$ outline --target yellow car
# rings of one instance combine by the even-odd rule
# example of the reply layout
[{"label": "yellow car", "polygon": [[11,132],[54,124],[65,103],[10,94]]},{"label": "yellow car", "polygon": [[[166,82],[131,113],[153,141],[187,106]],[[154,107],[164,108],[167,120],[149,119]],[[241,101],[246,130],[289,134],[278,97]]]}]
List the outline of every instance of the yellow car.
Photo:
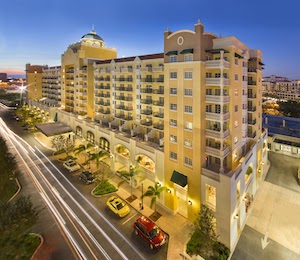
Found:
[{"label": "yellow car", "polygon": [[113,196],[109,198],[106,203],[109,209],[114,213],[120,217],[124,217],[131,212],[129,207],[123,200],[116,196]]}]

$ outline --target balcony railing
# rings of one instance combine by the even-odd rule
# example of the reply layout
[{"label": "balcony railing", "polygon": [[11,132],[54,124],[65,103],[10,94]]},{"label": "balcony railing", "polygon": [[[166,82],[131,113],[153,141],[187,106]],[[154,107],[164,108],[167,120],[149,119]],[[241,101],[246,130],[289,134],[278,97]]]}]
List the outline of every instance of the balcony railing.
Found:
[{"label": "balcony railing", "polygon": [[141,88],[140,91],[142,93],[152,93],[152,89],[148,88]]},{"label": "balcony railing", "polygon": [[256,85],[256,81],[250,81],[252,80],[249,81],[248,79],[248,85],[256,86],[254,85]]},{"label": "balcony railing", "polygon": [[248,132],[248,137],[251,138],[255,138],[256,136],[256,131],[254,132]]},{"label": "balcony railing", "polygon": [[140,102],[142,104],[152,104],[152,99],[141,99]]},{"label": "balcony railing", "polygon": [[256,99],[256,94],[248,94],[248,98],[251,99]]},{"label": "balcony railing", "polygon": [[230,96],[228,95],[206,95],[206,102],[217,103],[229,103],[230,101]]},{"label": "balcony railing", "polygon": [[222,67],[226,69],[229,69],[230,67],[230,65],[228,61],[219,59],[220,60],[208,60],[204,63],[206,64],[206,68],[222,68]]},{"label": "balcony railing", "polygon": [[141,110],[141,114],[144,115],[151,115],[152,114],[152,110],[151,110],[145,109],[147,110]]},{"label": "balcony railing", "polygon": [[153,115],[155,117],[160,118],[164,118],[164,113],[154,112]]},{"label": "balcony railing", "polygon": [[158,94],[163,95],[164,94],[164,90],[162,89],[154,89],[153,92],[153,94]]},{"label": "balcony railing", "polygon": [[158,101],[153,101],[153,105],[158,106],[162,106],[163,107],[164,106],[164,102]]},{"label": "balcony railing", "polygon": [[152,124],[152,120],[141,120],[141,125],[147,126],[151,126]]},{"label": "balcony railing", "polygon": [[229,119],[230,117],[230,113],[228,112],[221,114],[220,113],[206,112],[205,115],[205,119],[207,120],[220,121],[224,121]]},{"label": "balcony railing", "polygon": [[153,128],[161,130],[164,130],[164,124],[157,123],[153,125]]},{"label": "balcony railing", "polygon": [[222,149],[218,148],[219,147],[214,147],[206,146],[206,149],[205,150],[207,154],[217,157],[225,157],[229,154],[230,150],[230,148],[231,147],[227,146]]},{"label": "balcony railing", "polygon": [[110,109],[105,109],[107,110],[101,109],[100,108],[97,112],[104,114],[110,114]]},{"label": "balcony railing", "polygon": [[229,86],[230,84],[230,80],[226,78],[206,78],[206,85],[217,86],[223,85],[224,86]]},{"label": "balcony railing", "polygon": [[248,111],[251,112],[255,112],[256,110],[256,106],[252,106],[254,107],[248,107]]},{"label": "balcony railing", "polygon": [[212,127],[211,128],[207,128],[205,132],[206,137],[208,138],[223,139],[227,138],[230,134],[230,133],[229,129],[223,130],[223,131],[222,133],[220,128]]},{"label": "balcony railing", "polygon": [[256,119],[252,120],[248,120],[248,124],[253,125],[257,124],[256,123]]}]

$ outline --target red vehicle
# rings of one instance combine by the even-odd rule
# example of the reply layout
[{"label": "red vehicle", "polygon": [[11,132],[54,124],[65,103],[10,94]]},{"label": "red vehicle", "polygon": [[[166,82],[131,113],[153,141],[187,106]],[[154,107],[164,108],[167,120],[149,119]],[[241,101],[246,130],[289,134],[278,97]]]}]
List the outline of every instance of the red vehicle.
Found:
[{"label": "red vehicle", "polygon": [[156,224],[146,217],[144,216],[140,216],[135,222],[133,227],[135,231],[134,230],[135,234],[140,236],[149,243],[149,247],[152,249],[161,247],[166,241],[166,235]]}]

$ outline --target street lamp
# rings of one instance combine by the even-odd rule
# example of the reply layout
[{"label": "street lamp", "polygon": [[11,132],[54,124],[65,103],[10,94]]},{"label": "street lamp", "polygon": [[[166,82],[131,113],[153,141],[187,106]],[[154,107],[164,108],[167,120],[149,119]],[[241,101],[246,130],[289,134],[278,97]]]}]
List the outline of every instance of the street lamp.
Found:
[{"label": "street lamp", "polygon": [[141,183],[142,191],[142,196],[141,199],[142,197],[141,210],[143,210],[144,209],[143,204],[143,182]]},{"label": "street lamp", "polygon": [[21,92],[20,94],[21,98],[21,106],[23,106],[23,92],[26,88],[28,86],[24,86],[22,82],[22,86],[19,87],[19,88]]}]

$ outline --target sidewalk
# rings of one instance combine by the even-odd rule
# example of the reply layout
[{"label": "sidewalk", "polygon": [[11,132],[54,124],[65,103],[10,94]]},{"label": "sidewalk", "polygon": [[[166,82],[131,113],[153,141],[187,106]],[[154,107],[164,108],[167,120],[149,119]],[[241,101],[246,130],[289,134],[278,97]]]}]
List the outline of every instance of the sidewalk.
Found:
[{"label": "sidewalk", "polygon": [[[168,254],[168,258],[173,260],[180,259],[180,260],[184,259],[182,255],[186,257],[185,259],[192,259],[185,252],[185,245],[188,241],[192,232],[193,232],[193,228],[191,224],[187,219],[182,216],[178,214],[174,215],[162,207],[157,204],[157,211],[162,215],[156,222],[157,225],[169,234]],[[139,189],[133,189],[133,193],[137,198],[133,202],[129,204],[138,211],[139,211],[144,215],[148,217],[155,211],[149,207],[150,203],[150,198],[145,197],[143,200],[143,210],[140,210],[141,197],[142,193]],[[116,192],[118,196],[125,200],[127,198],[131,195],[130,190],[130,184],[125,183],[120,186],[118,191]],[[121,177],[115,176],[109,179],[110,182],[117,187],[119,182],[121,181]]]}]

